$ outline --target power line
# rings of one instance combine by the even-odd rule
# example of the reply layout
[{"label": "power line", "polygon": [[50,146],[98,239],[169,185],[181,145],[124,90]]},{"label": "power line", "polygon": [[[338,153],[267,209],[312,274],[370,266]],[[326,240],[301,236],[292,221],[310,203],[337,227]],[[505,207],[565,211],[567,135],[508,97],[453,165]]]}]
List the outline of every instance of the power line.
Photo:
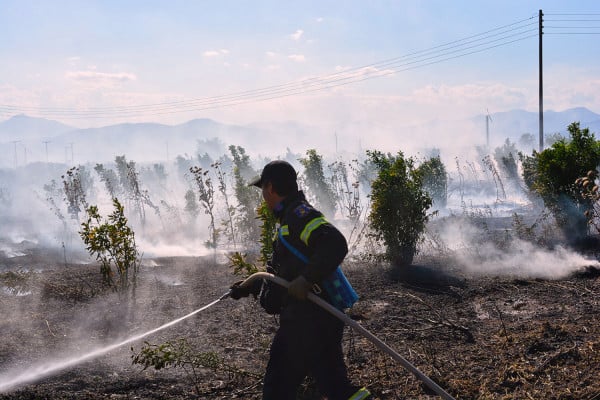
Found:
[{"label": "power line", "polygon": [[[444,47],[448,48],[448,46],[477,37],[486,35],[489,33],[522,24],[534,18],[532,17],[509,24],[505,25],[474,35],[446,43],[423,50],[417,51],[398,57],[393,58],[370,64],[364,65],[321,77],[310,78],[300,81],[294,81],[279,85],[269,86],[265,88],[245,91],[233,95],[251,94],[257,92],[261,92],[266,90],[279,88],[287,86],[308,83],[314,80],[332,78],[351,72],[373,67],[381,67],[393,62],[419,54],[428,53]],[[129,108],[138,108],[180,104],[190,102],[219,99],[228,97],[232,95],[223,95],[204,98],[199,98],[193,99],[142,105],[137,105],[117,107],[113,106],[101,107],[94,108],[94,110],[109,110]],[[30,107],[31,109],[40,110],[44,109],[51,110],[60,110],[71,111],[71,108],[37,107]],[[517,27],[486,37],[491,37],[503,33],[522,28],[523,27]],[[534,22],[524,26],[535,24]],[[23,106],[21,109],[25,109]]]},{"label": "power line", "polygon": [[[445,53],[437,56],[422,60],[419,60],[420,64],[414,62],[406,63],[397,66],[398,68],[384,72],[380,72],[376,74],[357,76],[350,80],[346,79],[339,79],[336,81],[324,82],[317,86],[313,85],[308,87],[291,90],[267,93],[257,96],[246,98],[240,98],[223,102],[223,101],[189,105],[185,108],[181,108],[173,110],[168,108],[152,110],[153,114],[159,115],[204,110],[250,103],[288,97],[295,95],[314,92],[363,81],[393,74],[430,65],[480,52],[512,43],[532,37],[538,36],[534,34],[494,45],[428,62],[423,62],[456,52]],[[71,119],[94,118],[120,117],[140,115],[140,112],[123,110],[112,113],[95,114],[83,113],[67,117]],[[44,116],[55,116],[59,113],[45,112],[39,113]]]},{"label": "power line", "polygon": [[546,13],[543,15],[548,16],[600,16],[600,13]]},{"label": "power line", "polygon": [[[357,67],[321,77],[316,77],[269,87],[226,95],[196,99],[141,105],[115,107],[95,108],[91,110],[74,110],[70,108],[36,107],[19,107],[8,105],[0,105],[0,110],[4,109],[6,111],[25,110],[41,112],[57,113],[82,114],[86,115],[119,112],[161,111],[166,108],[192,107],[219,102],[231,101],[243,98],[265,95],[269,96],[275,93],[284,93],[290,90],[295,91],[310,86],[326,84],[333,82],[353,79],[352,72],[363,74],[369,68],[397,67],[399,62],[406,59],[417,59],[409,63],[418,63],[433,58],[443,56],[450,53],[439,53],[447,50],[459,47],[463,47],[460,51],[474,47],[465,47],[465,45],[481,41],[504,34],[520,30],[536,23],[522,24],[532,19],[530,18],[506,25],[474,35],[423,50],[410,53],[406,55],[378,62]],[[504,36],[495,40],[477,44],[481,46],[501,40],[530,31],[526,31]],[[496,31],[501,31],[491,35],[486,34]],[[422,59],[426,55],[433,55],[429,58]],[[477,37],[481,38],[474,40],[469,40]]]},{"label": "power line", "polygon": [[[310,93],[333,88],[393,74],[431,65],[481,52],[520,41],[537,36],[537,34],[532,34],[527,36],[479,49],[433,61],[411,66],[404,65],[406,68],[392,70],[372,76],[368,76],[345,82],[330,83],[325,85],[284,93],[274,93],[267,97],[258,97],[243,99],[237,99],[236,101],[222,102],[217,102],[194,106],[193,108],[189,108],[173,110],[154,110],[152,115],[161,115],[195,111],[201,111],[218,108],[234,106],[251,103],[284,98],[300,94]],[[143,115],[139,113],[135,114],[130,111],[109,115],[79,115],[67,117],[70,119],[86,119]],[[43,115],[48,116],[48,114]]]},{"label": "power line", "polygon": [[[75,110],[68,108],[36,107],[21,107],[10,105],[0,105],[0,114],[9,114],[25,110],[32,111],[39,115],[50,116],[62,115],[66,118],[100,118],[142,115],[149,113],[158,114],[168,114],[203,110],[237,105],[252,102],[269,100],[329,89],[335,87],[363,81],[435,64],[517,42],[537,35],[526,35],[536,29],[526,29],[536,22],[524,24],[532,17],[461,39],[398,57],[320,77],[309,78],[304,80],[226,95],[195,99],[142,105],[124,106],[120,107],[116,106],[86,110]],[[500,35],[504,36],[489,40]],[[381,71],[386,66],[388,70]]]}]

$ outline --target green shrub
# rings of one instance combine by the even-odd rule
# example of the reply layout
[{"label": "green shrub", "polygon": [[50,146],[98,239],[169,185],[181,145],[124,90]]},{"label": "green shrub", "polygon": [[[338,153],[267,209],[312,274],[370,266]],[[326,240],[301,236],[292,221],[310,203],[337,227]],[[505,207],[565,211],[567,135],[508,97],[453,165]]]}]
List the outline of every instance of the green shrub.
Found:
[{"label": "green shrub", "polygon": [[411,264],[429,217],[427,211],[432,205],[431,196],[423,189],[421,174],[415,169],[413,158],[406,158],[402,152],[398,152],[396,156],[375,151],[366,151],[370,161],[376,166],[378,173],[371,186],[371,198],[372,202],[369,223],[375,237],[378,241],[383,242],[386,248],[386,258],[395,266],[403,266]]},{"label": "green shrub", "polygon": [[299,159],[305,170],[304,171],[305,183],[310,193],[315,196],[315,206],[320,209],[324,215],[333,218],[336,210],[335,192],[330,186],[324,175],[323,161],[322,156],[319,155],[315,149],[309,149],[306,153],[307,157]]},{"label": "green shrub", "polygon": [[90,255],[95,255],[97,260],[101,263],[101,273],[105,284],[123,293],[132,283],[135,290],[137,274],[141,260],[135,241],[134,231],[127,225],[128,221],[124,213],[124,208],[117,199],[113,198],[114,211],[103,221],[97,207],[93,205],[87,208],[88,219],[81,224],[82,228],[79,233]]},{"label": "green shrub", "polygon": [[236,211],[236,224],[241,235],[241,238],[244,244],[251,244],[261,232],[255,216],[255,210],[261,201],[261,192],[254,187],[248,186],[248,181],[256,176],[257,172],[251,167],[250,160],[243,147],[230,145],[229,150],[233,158],[233,167],[234,189],[236,199],[238,203]]},{"label": "green shrub", "polygon": [[260,378],[258,374],[249,372],[228,363],[215,352],[202,352],[198,353],[193,350],[186,340],[182,338],[176,341],[168,341],[160,345],[156,345],[145,342],[139,353],[135,353],[132,347],[132,364],[142,365],[144,370],[150,367],[159,370],[166,368],[181,368],[190,382],[194,385],[197,395],[201,396],[201,390],[202,378],[200,374],[202,369],[208,369],[216,373],[224,373],[230,381],[242,377]]},{"label": "green shrub", "polygon": [[583,212],[591,208],[590,199],[583,196],[575,183],[577,179],[596,169],[600,163],[600,145],[588,128],[581,129],[578,121],[567,126],[571,140],[561,139],[555,142],[551,147],[540,152],[534,151],[531,157],[520,154],[523,166],[523,176],[525,183],[529,189],[540,196],[546,206],[552,213],[562,231],[570,241],[575,241],[587,235],[587,222]]},{"label": "green shrub", "polygon": [[417,169],[417,171],[420,175],[423,188],[430,196],[433,203],[438,208],[444,208],[447,203],[447,175],[446,168],[439,156],[435,156],[421,163]]}]

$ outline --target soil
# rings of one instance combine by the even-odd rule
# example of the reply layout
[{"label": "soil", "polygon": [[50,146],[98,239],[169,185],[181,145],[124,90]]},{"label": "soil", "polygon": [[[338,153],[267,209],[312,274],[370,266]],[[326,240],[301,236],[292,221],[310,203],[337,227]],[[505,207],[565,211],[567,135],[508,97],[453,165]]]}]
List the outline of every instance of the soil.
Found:
[{"label": "soil", "polygon": [[[596,319],[600,309],[600,271],[592,267],[560,281],[488,277],[467,277],[452,269],[449,260],[417,258],[412,266],[397,270],[364,262],[350,261],[345,264],[346,274],[361,297],[348,314],[458,399],[600,399],[600,325]],[[64,263],[64,252],[24,245],[18,252],[0,257],[0,388],[9,374],[29,372],[42,362],[50,366],[147,331],[185,315],[217,299],[237,278],[221,257],[182,257],[146,259],[139,275],[135,301],[103,289],[98,265],[85,262]],[[277,319],[264,313],[256,301],[251,298],[238,301],[227,299],[175,325],[100,356],[45,375],[32,373],[31,379],[0,392],[0,399],[261,399],[261,379],[267,361],[270,341],[277,327]],[[343,342],[350,379],[369,388],[375,399],[431,399],[438,398],[410,373],[361,336],[346,328]],[[158,370],[131,362],[145,345],[159,345],[168,341],[187,345],[185,356],[213,356],[198,369],[167,366]],[[298,399],[320,399],[310,380],[299,390]]]}]

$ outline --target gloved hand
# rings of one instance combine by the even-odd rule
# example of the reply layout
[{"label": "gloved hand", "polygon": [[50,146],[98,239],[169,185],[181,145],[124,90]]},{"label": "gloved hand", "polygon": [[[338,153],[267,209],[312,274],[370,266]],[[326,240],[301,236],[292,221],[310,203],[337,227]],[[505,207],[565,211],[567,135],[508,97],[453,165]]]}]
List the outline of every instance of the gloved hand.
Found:
[{"label": "gloved hand", "polygon": [[250,288],[240,286],[245,281],[241,280],[236,282],[230,287],[231,292],[230,293],[230,297],[235,300],[238,300],[243,297],[248,297],[250,294]]},{"label": "gloved hand", "polygon": [[297,299],[302,300],[306,300],[309,292],[311,291],[313,284],[307,280],[304,276],[300,275],[291,282],[288,290],[288,294]]}]

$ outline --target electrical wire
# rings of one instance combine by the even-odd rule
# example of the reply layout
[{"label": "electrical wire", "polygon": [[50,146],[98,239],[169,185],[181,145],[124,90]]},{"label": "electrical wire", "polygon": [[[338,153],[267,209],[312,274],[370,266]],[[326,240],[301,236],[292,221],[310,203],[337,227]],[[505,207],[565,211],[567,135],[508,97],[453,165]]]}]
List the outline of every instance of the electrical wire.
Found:
[{"label": "electrical wire", "polygon": [[[374,75],[371,77],[390,75],[377,71],[373,72],[368,68],[379,69],[385,67],[402,67],[409,64],[417,64],[454,53],[499,41],[532,31],[519,32],[472,46],[464,47],[466,45],[525,28],[531,24],[523,26],[506,30],[474,40],[467,40],[499,29],[492,30],[463,39],[461,44],[450,46],[461,41],[454,41],[429,49],[411,53],[407,55],[329,75],[321,78],[317,77],[287,84],[229,95],[211,97],[203,99],[166,103],[157,103],[153,105],[125,107],[113,107],[105,109],[79,110],[52,108],[0,106],[0,112],[4,107],[4,111],[27,110],[32,110],[40,113],[57,114],[65,113],[83,116],[114,114],[114,113],[125,114],[144,111],[152,112],[161,111],[171,108],[179,108],[183,107],[186,109],[176,112],[183,112],[192,107],[211,105],[217,105],[228,102],[251,98],[259,98],[265,96],[271,97],[275,94],[282,94],[311,91],[316,86],[322,86],[326,88],[333,83],[347,81],[351,82],[355,80],[362,81],[361,77],[365,75]],[[462,48],[454,51],[445,51],[462,46]],[[402,62],[403,59],[414,59],[408,62]],[[360,74],[358,76],[352,75],[352,71]],[[422,58],[426,55],[431,55],[430,57]],[[428,61],[427,65],[432,65]]]},{"label": "electrical wire", "polygon": [[579,13],[557,14],[550,13],[545,15],[555,16],[559,16],[559,18],[552,18],[544,19],[544,23],[551,23],[551,25],[544,25],[544,35],[596,35],[600,34],[596,29],[600,29],[600,24],[593,24],[599,22],[600,22],[600,19],[592,18],[588,18],[600,15],[600,14],[590,13]]},{"label": "electrical wire", "polygon": [[[185,104],[185,107],[179,106],[173,111],[174,106],[160,107],[155,107],[148,111],[160,114],[191,111],[196,111],[223,106],[240,104],[240,102],[267,100],[321,90],[393,74],[399,72],[417,68],[460,57],[518,41],[535,35],[522,36],[534,30],[508,35],[471,46],[467,46],[456,50],[441,52],[427,57],[423,57],[410,61],[390,63],[386,65],[395,69],[363,74],[356,76],[349,76],[326,80],[317,81],[291,88],[282,88],[253,95],[249,97],[244,95],[222,99]],[[109,114],[113,116],[129,116],[140,111],[123,109],[110,112],[102,111],[91,112],[81,111],[76,112],[68,111],[39,112],[45,115],[49,114],[56,115],[60,113],[68,113],[83,117],[103,117]],[[488,46],[474,51],[467,51],[482,46]],[[516,37],[516,40],[505,40]],[[495,45],[490,44],[501,42]]]},{"label": "electrical wire", "polygon": [[[313,82],[317,80],[323,80],[332,79],[351,72],[357,72],[369,68],[380,68],[394,62],[420,54],[429,53],[437,49],[448,48],[448,46],[481,36],[488,35],[486,34],[521,24],[534,18],[530,17],[516,22],[498,27],[481,33],[457,40],[449,42],[423,50],[410,53],[406,55],[389,59],[375,63],[364,65],[321,77],[308,78],[301,81],[294,81],[279,85],[269,86],[265,88],[250,90],[229,95],[225,95],[168,102],[141,105],[97,107],[93,109],[99,111],[110,110],[137,109],[157,106],[170,105],[178,105],[200,101],[206,101],[228,99],[234,96],[257,94],[265,91]],[[72,111],[72,108],[38,107],[31,107],[31,109],[38,110],[50,110],[54,111],[59,110]],[[513,31],[523,27],[517,27],[486,37],[491,37],[503,33]],[[20,109],[26,109],[24,106]],[[478,40],[486,39],[484,38]]]},{"label": "electrical wire", "polygon": [[357,67],[321,77],[314,77],[294,82],[225,95],[194,99],[141,105],[103,107],[85,110],[77,110],[70,108],[38,107],[22,107],[11,105],[0,105],[0,114],[12,114],[25,111],[42,116],[61,116],[68,119],[91,118],[113,118],[139,116],[149,114],[170,114],[219,108],[304,94],[385,76],[442,62],[517,42],[538,35],[530,34],[535,29],[527,29],[538,22],[527,22],[535,17],[531,17],[519,21],[464,38],[398,57]]}]

